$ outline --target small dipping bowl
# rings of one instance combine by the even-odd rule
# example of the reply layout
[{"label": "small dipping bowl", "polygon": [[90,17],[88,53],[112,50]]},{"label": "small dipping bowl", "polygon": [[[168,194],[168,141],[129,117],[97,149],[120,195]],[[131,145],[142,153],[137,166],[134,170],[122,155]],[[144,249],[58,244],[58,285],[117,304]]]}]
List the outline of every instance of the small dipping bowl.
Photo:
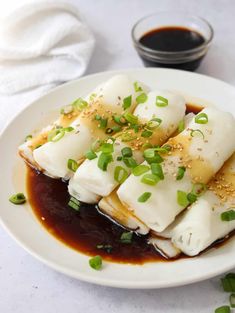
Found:
[{"label": "small dipping bowl", "polygon": [[[139,20],[134,26],[132,30],[132,39],[135,47],[145,66],[174,68],[192,71],[196,70],[209,49],[213,36],[213,28],[207,21],[202,18],[196,16],[192,16],[186,13],[169,11],[165,11],[150,15]],[[187,45],[183,44],[181,49],[179,40],[182,39],[182,35],[185,40],[191,39],[191,47],[187,49]],[[169,30],[176,30],[171,38],[169,34]],[[152,36],[152,40],[149,41],[147,37],[155,33],[157,37]],[[154,47],[154,37],[156,40],[156,46]],[[181,37],[177,37],[179,34]]]}]

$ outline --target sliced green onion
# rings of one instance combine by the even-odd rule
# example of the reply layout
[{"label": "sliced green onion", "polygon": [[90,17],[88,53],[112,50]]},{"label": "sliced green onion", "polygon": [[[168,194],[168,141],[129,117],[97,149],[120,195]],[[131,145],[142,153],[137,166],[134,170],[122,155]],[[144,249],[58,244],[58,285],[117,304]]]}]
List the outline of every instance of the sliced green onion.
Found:
[{"label": "sliced green onion", "polygon": [[141,93],[140,95],[136,97],[136,103],[139,104],[144,103],[148,100],[146,99],[148,98],[146,93]]},{"label": "sliced green onion", "polygon": [[156,152],[154,148],[149,148],[144,151],[144,157],[145,159],[149,164],[154,163],[159,163],[163,162],[163,158]]},{"label": "sliced green onion", "polygon": [[108,118],[102,118],[101,117],[100,122],[98,126],[99,128],[103,129],[107,127],[108,122]]},{"label": "sliced green onion", "polygon": [[32,139],[33,136],[32,135],[28,135],[26,136],[24,141],[26,142]]},{"label": "sliced green onion", "polygon": [[185,207],[189,204],[188,198],[187,197],[187,193],[183,191],[179,190],[177,192],[177,202],[180,206]]},{"label": "sliced green onion", "polygon": [[198,198],[197,195],[191,192],[187,194],[187,198],[190,204],[194,203],[197,199]]},{"label": "sliced green onion", "polygon": [[137,80],[135,83],[134,81],[134,86],[135,92],[138,92],[143,91],[142,87],[138,85],[138,84]]},{"label": "sliced green onion", "polygon": [[137,124],[138,122],[138,118],[139,117],[135,116],[129,112],[125,112],[124,114],[124,118],[131,124]]},{"label": "sliced green onion", "polygon": [[51,140],[52,142],[56,142],[63,138],[65,134],[64,130],[59,130],[57,134],[57,135],[54,136]]},{"label": "sliced green onion", "polygon": [[92,150],[90,150],[85,153],[85,157],[90,160],[97,158],[97,157],[96,153]]},{"label": "sliced green onion", "polygon": [[114,114],[113,119],[115,122],[116,123],[119,125],[123,126],[127,124],[127,120],[121,115],[115,115]]},{"label": "sliced green onion", "polygon": [[193,185],[192,192],[193,193],[198,196],[200,196],[205,193],[206,189],[207,191],[207,186],[203,183],[196,183]]},{"label": "sliced green onion", "polygon": [[206,113],[200,113],[196,115],[195,119],[195,123],[202,124],[207,124],[208,122],[208,117]]},{"label": "sliced green onion", "polygon": [[122,161],[123,157],[122,156],[118,156],[117,159],[117,161]]},{"label": "sliced green onion", "polygon": [[63,128],[55,129],[49,132],[48,135],[48,141],[56,142],[60,140],[65,134],[65,132],[70,132],[74,130],[74,128],[72,127],[66,127],[68,128]]},{"label": "sliced green onion", "polygon": [[51,140],[61,131],[58,129],[54,129],[50,131],[49,132],[47,136],[47,140],[49,141],[53,141]]},{"label": "sliced green onion", "polygon": [[120,238],[120,242],[122,243],[129,244],[132,242],[133,232],[123,232]]},{"label": "sliced green onion", "polygon": [[152,136],[153,132],[149,130],[145,130],[141,133],[141,137],[147,138],[151,136]]},{"label": "sliced green onion", "polygon": [[235,273],[228,273],[225,277],[221,279],[222,285],[225,292],[235,292]]},{"label": "sliced green onion", "polygon": [[107,244],[103,245],[104,244],[100,244],[95,247],[98,249],[100,249],[106,251],[107,253],[111,253],[113,248],[112,245]]},{"label": "sliced green onion", "polygon": [[76,172],[76,170],[77,170],[79,166],[77,162],[76,161],[72,159],[68,159],[67,164],[68,169],[74,172]]},{"label": "sliced green onion", "polygon": [[153,130],[159,127],[162,122],[163,121],[159,118],[152,118],[147,124],[147,128],[151,130]]},{"label": "sliced green onion", "polygon": [[234,209],[232,210],[226,211],[222,213],[221,214],[221,220],[224,221],[231,221],[235,220],[235,211]]},{"label": "sliced green onion", "polygon": [[121,131],[122,127],[121,129],[121,126],[114,126],[111,128],[114,132],[118,132]]},{"label": "sliced green onion", "polygon": [[106,171],[107,171],[108,164],[112,162],[113,160],[113,158],[111,154],[103,153],[101,153],[98,159],[98,166],[101,170]]},{"label": "sliced green onion", "polygon": [[144,203],[145,202],[151,197],[151,193],[149,192],[145,192],[138,198],[138,202]]},{"label": "sliced green onion", "polygon": [[17,205],[22,204],[26,202],[26,198],[24,194],[22,193],[19,193],[12,195],[9,199],[10,202]]},{"label": "sliced green onion", "polygon": [[180,166],[179,168],[178,166],[178,172],[177,173],[176,180],[181,180],[184,176],[186,169],[184,166]]},{"label": "sliced green onion", "polygon": [[235,293],[231,294],[229,299],[230,301],[230,306],[233,308],[235,308]]},{"label": "sliced green onion", "polygon": [[79,98],[73,102],[72,105],[72,106],[81,110],[82,110],[88,106],[88,102],[82,99],[83,98]]},{"label": "sliced green onion", "polygon": [[204,139],[205,138],[203,132],[201,130],[197,129],[193,130],[195,129],[191,129],[190,134],[191,137],[194,137],[196,133],[197,134],[200,134],[203,138]]},{"label": "sliced green onion", "polygon": [[164,107],[168,105],[168,99],[165,98],[161,96],[157,96],[156,99],[156,105],[160,107]]},{"label": "sliced green onion", "polygon": [[128,177],[128,173],[126,169],[121,166],[116,166],[114,172],[114,179],[120,184],[122,184],[127,178]]},{"label": "sliced green onion", "polygon": [[100,152],[101,151],[104,153],[108,154],[113,153],[114,150],[113,145],[114,144],[108,143],[103,143],[100,148]]},{"label": "sliced green onion", "polygon": [[100,270],[102,267],[102,260],[101,256],[97,255],[97,256],[90,258],[89,263],[90,267],[96,270]]},{"label": "sliced green onion", "polygon": [[163,170],[161,165],[157,163],[153,163],[152,162],[151,167],[152,174],[157,175],[155,176],[159,177],[160,180],[163,180],[164,179],[164,175]]},{"label": "sliced green onion", "polygon": [[68,206],[69,206],[75,210],[78,211],[80,210],[80,201],[73,197],[71,197],[69,203],[68,201]]},{"label": "sliced green onion", "polygon": [[121,149],[121,153],[123,157],[132,157],[133,153],[132,154],[132,149],[129,147],[125,147]]},{"label": "sliced green onion", "polygon": [[178,132],[181,133],[185,128],[185,121],[183,120],[181,120],[178,125]]},{"label": "sliced green onion", "polygon": [[152,174],[147,174],[143,175],[143,176],[141,180],[141,182],[145,184],[154,186],[155,185],[161,180],[160,177],[157,176]]},{"label": "sliced green onion", "polygon": [[60,129],[63,130],[66,132],[70,132],[74,130],[74,128],[70,126],[69,127],[63,128]]},{"label": "sliced green onion", "polygon": [[136,136],[132,136],[134,135],[127,133],[129,132],[125,132],[121,134],[121,140],[124,142],[128,142],[136,139],[138,137]]},{"label": "sliced green onion", "polygon": [[129,109],[127,108],[131,107],[132,101],[132,95],[129,96],[123,99],[123,105],[122,106],[124,110]]},{"label": "sliced green onion", "polygon": [[92,101],[96,98],[97,94],[96,93],[92,93],[89,98],[90,101]]},{"label": "sliced green onion", "polygon": [[231,311],[229,306],[220,306],[222,307],[218,307],[215,311],[215,313],[230,313]]},{"label": "sliced green onion", "polygon": [[161,153],[166,153],[170,151],[171,150],[171,146],[169,145],[165,145],[161,147],[154,147],[154,150]]},{"label": "sliced green onion", "polygon": [[102,115],[96,114],[95,116],[95,120],[100,121],[102,117],[100,116]]},{"label": "sliced green onion", "polygon": [[133,123],[130,127],[134,130],[135,133],[138,133],[141,128],[141,125],[133,125]]},{"label": "sliced green onion", "polygon": [[135,176],[139,176],[149,171],[150,169],[150,167],[146,165],[140,165],[136,166],[136,167],[132,169],[132,174]]},{"label": "sliced green onion", "polygon": [[123,161],[125,165],[129,168],[134,168],[138,165],[137,164],[136,160],[132,157],[126,157],[124,158],[123,156]]}]

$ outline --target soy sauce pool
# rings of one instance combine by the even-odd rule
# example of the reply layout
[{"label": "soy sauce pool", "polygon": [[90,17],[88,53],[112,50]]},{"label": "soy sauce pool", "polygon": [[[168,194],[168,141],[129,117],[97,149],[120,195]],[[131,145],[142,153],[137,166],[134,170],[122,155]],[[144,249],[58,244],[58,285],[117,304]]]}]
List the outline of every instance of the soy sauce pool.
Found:
[{"label": "soy sauce pool", "polygon": [[[61,180],[48,177],[43,174],[36,171],[28,167],[27,181],[28,199],[35,214],[46,229],[54,236],[62,242],[80,252],[93,256],[99,254],[106,260],[124,263],[141,264],[151,261],[168,261],[157,252],[152,246],[147,244],[147,236],[138,236],[134,233],[131,244],[121,243],[120,238],[123,232],[127,231],[107,218],[98,211],[96,206],[82,203],[79,212],[68,206],[70,197],[67,191],[67,184]],[[196,113],[203,108],[193,105],[187,105],[187,112],[192,112]],[[102,244],[107,249],[100,249],[96,247]],[[181,257],[185,257],[183,254]]]},{"label": "soy sauce pool", "polygon": [[[205,43],[206,39],[200,33],[188,28],[184,27],[180,27],[168,26],[170,27],[165,27],[154,29],[148,32],[142,36],[139,40],[140,44],[147,48],[157,52],[175,52],[182,53],[199,47]],[[148,58],[147,56],[140,54],[146,66],[153,66],[168,67],[187,70],[195,70],[199,65],[204,55],[197,58],[192,58],[192,61],[188,61],[174,62],[174,60],[170,62],[167,58],[169,57],[168,55],[160,61],[159,59],[153,60],[153,58]]]}]

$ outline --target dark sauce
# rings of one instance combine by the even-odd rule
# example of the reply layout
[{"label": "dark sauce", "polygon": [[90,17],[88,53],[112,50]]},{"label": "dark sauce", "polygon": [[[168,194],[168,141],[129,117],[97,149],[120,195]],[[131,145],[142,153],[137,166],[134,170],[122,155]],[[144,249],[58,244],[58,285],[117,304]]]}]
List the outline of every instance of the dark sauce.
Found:
[{"label": "dark sauce", "polygon": [[[154,29],[148,32],[141,37],[139,41],[142,45],[153,50],[164,52],[181,52],[190,50],[196,48],[200,47],[205,42],[205,38],[199,33],[193,30],[183,27],[172,27],[167,27]],[[170,63],[162,61],[154,61],[145,56],[141,54],[143,61],[146,66],[157,67],[155,66],[164,67],[168,67],[193,71],[198,67],[204,55],[189,62],[175,63]]]},{"label": "dark sauce", "polygon": [[[92,205],[81,203],[80,211],[78,212],[67,205],[70,198],[67,189],[67,183],[61,180],[53,179],[29,167],[28,166],[27,184],[28,198],[32,208],[37,217],[43,225],[51,234],[64,243],[78,251],[86,254],[92,256],[99,254],[106,260],[117,262],[126,263],[141,264],[151,261],[174,261],[172,260],[167,260],[150,245],[147,244],[147,236],[139,236],[134,233],[131,244],[125,244],[120,242],[120,238],[125,229],[110,220],[99,212],[96,205]],[[195,105],[187,105],[187,112],[192,112],[197,113],[203,108]],[[103,250],[97,248],[97,245],[107,245],[112,247],[112,249]],[[186,255],[181,255],[180,258],[186,258]],[[218,243],[221,245],[221,241]]]}]

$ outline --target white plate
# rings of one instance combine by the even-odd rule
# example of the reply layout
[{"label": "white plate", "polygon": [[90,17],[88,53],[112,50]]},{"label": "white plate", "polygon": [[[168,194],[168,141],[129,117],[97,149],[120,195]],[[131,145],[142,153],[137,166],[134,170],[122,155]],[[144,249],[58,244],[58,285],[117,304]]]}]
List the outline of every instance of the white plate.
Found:
[{"label": "white plate", "polygon": [[200,103],[212,103],[224,110],[235,113],[235,89],[226,83],[201,75],[188,72],[165,69],[144,69],[137,69],[100,73],[82,78],[59,87],[33,103],[21,112],[8,126],[0,136],[0,148],[1,154],[0,171],[2,180],[0,198],[0,215],[2,223],[12,236],[30,253],[49,266],[63,273],[82,280],[102,285],[129,288],[159,288],[183,285],[206,279],[231,269],[235,266],[235,240],[232,239],[218,249],[212,249],[208,252],[198,257],[170,262],[163,262],[147,263],[143,265],[132,265],[104,262],[104,268],[100,271],[95,271],[88,266],[88,257],[68,247],[49,234],[41,225],[34,215],[28,204],[21,206],[14,206],[7,200],[11,194],[25,190],[24,164],[17,155],[17,148],[27,134],[31,133],[39,123],[47,118],[52,111],[70,102],[79,96],[83,96],[103,81],[118,73],[125,73],[144,82],[154,88],[165,88],[179,90],[183,93],[205,100]]}]

